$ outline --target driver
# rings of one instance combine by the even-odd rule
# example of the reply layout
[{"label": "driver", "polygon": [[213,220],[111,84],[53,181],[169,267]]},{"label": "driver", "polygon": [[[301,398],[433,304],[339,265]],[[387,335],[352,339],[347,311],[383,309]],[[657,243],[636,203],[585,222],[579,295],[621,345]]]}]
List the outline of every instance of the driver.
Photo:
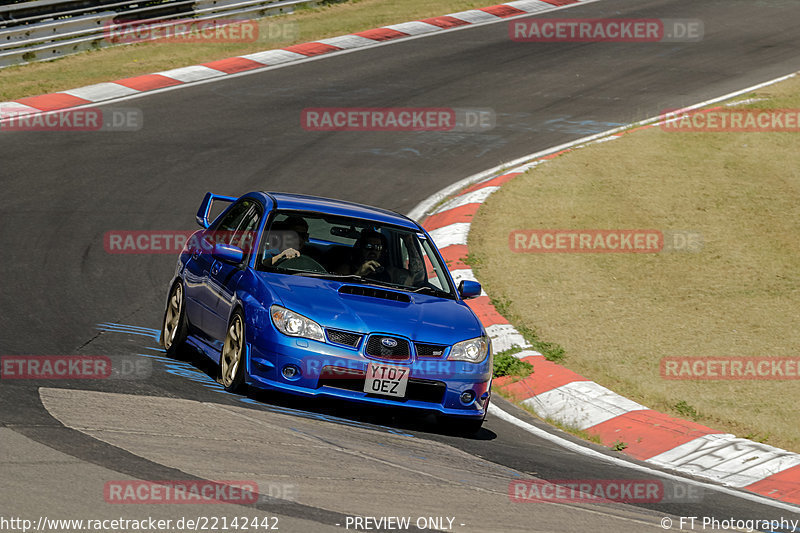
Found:
[{"label": "driver", "polygon": [[282,236],[280,248],[274,248],[265,250],[262,257],[262,263],[267,264],[274,265],[281,260],[295,258],[300,256],[303,249],[308,240],[308,224],[301,216],[291,216],[283,221],[274,223],[270,232]]},{"label": "driver", "polygon": [[390,276],[382,264],[383,257],[383,253],[387,246],[387,242],[385,236],[381,233],[377,231],[369,229],[364,229],[355,243],[352,250],[350,262],[339,267],[338,273],[345,275],[355,275],[383,281],[391,281]]}]

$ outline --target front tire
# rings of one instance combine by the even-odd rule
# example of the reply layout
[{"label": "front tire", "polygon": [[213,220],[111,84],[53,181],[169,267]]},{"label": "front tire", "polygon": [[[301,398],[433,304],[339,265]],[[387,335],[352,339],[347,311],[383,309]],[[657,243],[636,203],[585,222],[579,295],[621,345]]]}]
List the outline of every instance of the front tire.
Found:
[{"label": "front tire", "polygon": [[185,349],[185,345],[187,336],[187,328],[185,312],[185,303],[182,284],[178,282],[173,287],[167,302],[161,334],[161,343],[165,348],[167,356],[173,358],[179,357]]},{"label": "front tire", "polygon": [[245,349],[246,345],[245,340],[245,330],[243,313],[237,310],[233,315],[229,323],[220,359],[220,380],[226,391],[231,392],[236,392],[240,391],[244,388],[245,380]]}]

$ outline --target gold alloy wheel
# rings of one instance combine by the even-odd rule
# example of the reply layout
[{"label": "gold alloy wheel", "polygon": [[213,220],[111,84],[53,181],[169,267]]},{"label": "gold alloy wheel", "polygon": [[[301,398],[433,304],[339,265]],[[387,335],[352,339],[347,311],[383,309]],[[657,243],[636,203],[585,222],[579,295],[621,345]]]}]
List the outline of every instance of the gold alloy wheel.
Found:
[{"label": "gold alloy wheel", "polygon": [[242,355],[244,347],[243,331],[244,331],[241,315],[236,312],[231,320],[223,347],[220,362],[220,368],[222,383],[226,388],[231,387],[236,379],[239,366],[242,362]]}]

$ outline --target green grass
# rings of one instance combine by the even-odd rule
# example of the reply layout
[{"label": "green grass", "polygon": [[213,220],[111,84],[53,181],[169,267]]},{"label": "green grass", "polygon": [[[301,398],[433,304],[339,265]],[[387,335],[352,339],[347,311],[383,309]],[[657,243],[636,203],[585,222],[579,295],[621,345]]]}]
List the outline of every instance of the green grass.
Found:
[{"label": "green grass", "polygon": [[615,451],[622,451],[628,447],[628,445],[624,442],[617,440],[609,448]]},{"label": "green grass", "polygon": [[[511,300],[504,297],[489,299],[497,311],[511,322],[517,324],[516,329],[525,339],[531,346],[535,350],[542,354],[546,359],[553,362],[560,363],[565,360],[565,352],[564,348],[556,343],[543,341],[533,328],[521,322],[520,318],[511,309]],[[478,268],[476,274],[479,274],[480,270]]]},{"label": "green grass", "polygon": [[683,400],[682,400],[675,404],[674,409],[680,416],[696,421],[701,418],[699,414],[696,409]]},{"label": "green grass", "polygon": [[520,360],[512,355],[511,351],[507,351],[494,355],[494,364],[493,373],[494,377],[511,376],[525,377],[531,374],[534,370],[534,366],[525,361]]}]

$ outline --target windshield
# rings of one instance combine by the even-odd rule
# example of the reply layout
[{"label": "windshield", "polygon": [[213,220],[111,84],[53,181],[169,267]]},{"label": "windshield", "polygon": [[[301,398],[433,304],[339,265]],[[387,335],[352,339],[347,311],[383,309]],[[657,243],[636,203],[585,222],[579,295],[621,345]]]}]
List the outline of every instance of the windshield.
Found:
[{"label": "windshield", "polygon": [[278,212],[273,216],[259,249],[257,269],[274,272],[348,280],[449,297],[453,297],[454,291],[448,280],[444,265],[439,261],[432,244],[423,234],[403,228],[357,219],[305,212]]}]

